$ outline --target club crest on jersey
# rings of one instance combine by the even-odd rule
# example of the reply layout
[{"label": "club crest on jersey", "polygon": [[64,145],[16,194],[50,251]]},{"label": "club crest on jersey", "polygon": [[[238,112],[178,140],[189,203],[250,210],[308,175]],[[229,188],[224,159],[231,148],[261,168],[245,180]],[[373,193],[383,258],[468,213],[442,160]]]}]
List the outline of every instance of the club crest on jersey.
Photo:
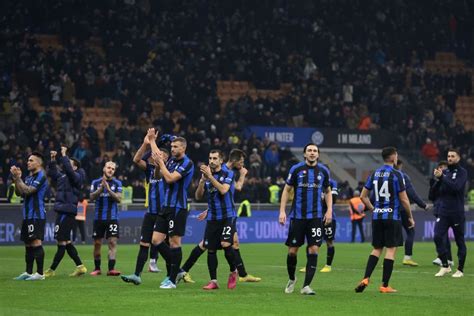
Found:
[{"label": "club crest on jersey", "polygon": [[115,190],[115,185],[112,185],[111,188],[111,190]]},{"label": "club crest on jersey", "polygon": [[319,174],[318,173],[317,179],[320,180],[322,179],[321,175]]},{"label": "club crest on jersey", "polygon": [[225,178],[221,177],[220,176],[219,181],[223,182],[225,180],[223,179]]}]

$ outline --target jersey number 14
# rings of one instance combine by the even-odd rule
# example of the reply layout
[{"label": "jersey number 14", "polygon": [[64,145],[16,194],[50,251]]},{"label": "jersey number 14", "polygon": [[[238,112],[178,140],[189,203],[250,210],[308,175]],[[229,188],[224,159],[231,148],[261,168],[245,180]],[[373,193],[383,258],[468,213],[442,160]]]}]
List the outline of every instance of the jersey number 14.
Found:
[{"label": "jersey number 14", "polygon": [[375,196],[375,200],[378,202],[380,198],[381,197],[385,198],[385,202],[386,201],[390,200],[391,195],[388,188],[388,181],[383,181],[382,185],[379,191],[378,185],[378,181],[376,180],[373,181],[374,186]]}]

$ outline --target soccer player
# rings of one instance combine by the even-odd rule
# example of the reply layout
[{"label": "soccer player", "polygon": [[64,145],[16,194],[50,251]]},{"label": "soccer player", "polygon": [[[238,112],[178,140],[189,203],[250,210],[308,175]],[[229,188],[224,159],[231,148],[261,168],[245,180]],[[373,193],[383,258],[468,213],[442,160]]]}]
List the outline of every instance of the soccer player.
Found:
[{"label": "soccer player", "polygon": [[[335,249],[334,242],[336,231],[336,223],[335,212],[333,211],[331,224],[327,225],[324,225],[323,238],[326,242],[327,246],[327,250],[326,265],[319,271],[325,273],[332,271],[332,264],[334,257],[335,253]],[[333,205],[335,204],[338,194],[337,182],[332,178],[328,181],[330,182]],[[323,216],[327,213],[327,205],[323,195],[322,197],[323,201]],[[306,272],[306,266],[299,270],[304,273]]]},{"label": "soccer player", "polygon": [[[176,279],[182,259],[182,255],[181,240],[185,233],[186,223],[188,214],[187,207],[187,192],[192,179],[194,168],[192,160],[187,157],[185,153],[187,144],[185,139],[181,137],[177,137],[171,141],[171,158],[165,161],[164,156],[157,147],[156,141],[157,133],[150,141],[151,148],[156,157],[160,171],[165,183],[165,193],[163,206],[157,217],[152,238],[152,243],[158,250],[162,256],[170,266],[170,274],[159,287],[163,289],[172,289],[176,288]],[[165,242],[165,238],[169,235],[170,247]]]},{"label": "soccer player", "polygon": [[[419,264],[412,259],[414,239],[415,235],[415,231],[414,227],[409,227],[410,225],[407,218],[406,213],[402,208],[400,211],[402,221],[402,225],[406,233],[406,238],[404,246],[405,250],[405,254],[402,264],[411,266],[415,267]],[[402,160],[397,160],[397,163],[395,167],[403,176],[405,183],[406,192],[410,202],[414,202],[421,208],[427,210],[428,206],[420,197],[415,190],[410,178],[407,174],[403,172],[403,164]]]},{"label": "soccer player", "polygon": [[[433,214],[438,220],[439,214],[439,198],[438,200],[439,192],[439,187],[441,183],[436,177],[430,179],[429,199],[433,202]],[[448,234],[446,234],[445,244],[446,246],[448,263],[451,267],[454,264],[452,258],[451,245]],[[448,162],[444,160],[438,163],[437,167],[441,172],[448,167]],[[440,266],[442,266],[441,258],[437,257],[437,258],[433,260],[433,264]]]},{"label": "soccer player", "polygon": [[109,161],[105,163],[102,177],[92,181],[90,189],[90,197],[91,201],[95,201],[95,213],[93,226],[94,252],[93,250],[95,269],[90,274],[93,276],[101,275],[101,250],[102,240],[105,236],[107,240],[109,249],[108,254],[108,269],[107,276],[119,276],[121,271],[115,270],[116,259],[117,243],[119,236],[119,208],[117,204],[121,202],[122,194],[122,182],[114,177],[116,169],[116,163]]},{"label": "soccer player", "polygon": [[[377,169],[373,174],[369,176],[365,185],[361,193],[361,198],[366,207],[366,209],[373,212],[372,225],[373,238],[372,243],[373,249],[368,259],[365,274],[363,279],[354,290],[361,293],[368,286],[370,278],[376,266],[384,248],[386,248],[385,256],[383,264],[383,271],[382,286],[378,289],[382,293],[394,293],[398,291],[389,286],[389,281],[392,273],[397,247],[402,246],[403,242],[401,219],[400,211],[404,209],[407,214],[407,218],[410,228],[415,225],[412,215],[410,205],[406,191],[403,175],[393,167],[397,163],[398,157],[396,148],[392,147],[385,147],[382,151],[382,157],[384,161],[384,165]],[[375,198],[373,206],[370,200],[370,193],[373,189]]]},{"label": "soccer player", "polygon": [[228,279],[227,288],[232,289],[236,288],[237,272],[235,264],[235,253],[232,240],[235,229],[235,223],[234,219],[236,214],[233,197],[234,191],[234,186],[233,171],[222,168],[223,160],[223,153],[219,150],[211,150],[209,156],[209,166],[203,165],[200,168],[202,175],[195,193],[196,200],[199,200],[203,198],[205,192],[207,192],[208,200],[208,215],[204,238],[204,246],[208,251],[208,267],[210,275],[210,282],[202,288],[205,290],[214,290],[219,288],[217,281],[217,268],[218,262],[216,252],[221,246],[225,253],[225,257],[230,267],[231,272]]},{"label": "soccer player", "polygon": [[448,168],[442,171],[438,168],[434,170],[434,177],[439,181],[438,196],[438,207],[439,215],[435,225],[434,234],[434,239],[438,255],[443,265],[435,276],[441,277],[451,272],[447,256],[446,236],[450,227],[452,228],[458,249],[458,266],[457,270],[451,277],[458,278],[463,277],[464,267],[467,251],[464,237],[465,227],[464,191],[467,180],[467,171],[459,165],[460,157],[460,152],[456,149],[449,149],[447,157],[448,164]]},{"label": "soccer player", "polygon": [[[23,213],[23,219],[21,231],[21,239],[25,244],[25,254],[26,268],[25,272],[16,277],[15,280],[26,280],[31,281],[40,280],[44,280],[43,270],[44,262],[44,250],[42,246],[42,241],[44,236],[46,212],[44,202],[44,197],[48,187],[48,183],[46,175],[43,169],[43,156],[37,152],[33,152],[29,157],[27,163],[27,168],[30,173],[23,182],[21,169],[13,165],[10,169],[15,186],[16,194],[24,198]],[[33,274],[33,265],[36,260],[37,272]]]},{"label": "soccer player", "polygon": [[54,209],[57,214],[55,225],[54,236],[57,241],[57,251],[54,257],[53,262],[49,269],[45,273],[45,277],[51,277],[55,275],[55,271],[64,256],[66,251],[76,264],[76,270],[69,276],[80,276],[86,273],[87,269],[82,263],[77,251],[71,240],[71,234],[75,224],[75,218],[77,211],[78,198],[84,182],[85,176],[84,170],[80,168],[80,162],[74,158],[69,158],[66,153],[68,148],[61,146],[61,156],[57,159],[62,165],[62,173],[58,170],[56,161],[57,151],[50,151],[51,159],[49,166],[48,174],[56,185],[56,195]]},{"label": "soccer player", "polygon": [[[149,271],[154,272],[160,271],[156,265],[156,260],[158,256],[158,251],[156,247],[151,247],[151,243],[155,222],[156,224],[157,215],[161,210],[164,203],[165,188],[163,179],[159,178],[159,167],[156,166],[157,162],[153,159],[148,163],[149,155],[145,153],[150,143],[149,134],[147,134],[142,145],[135,155],[134,162],[138,165],[140,169],[144,170],[148,179],[148,210],[144,217],[142,224],[141,231],[140,249],[137,257],[135,273],[130,275],[121,275],[123,281],[137,285],[142,283],[140,276],[148,256],[148,250],[150,253],[150,258]],[[169,154],[166,149],[160,148],[160,151],[163,156],[163,160],[168,161]]]},{"label": "soccer player", "polygon": [[[233,149],[229,154],[229,158],[227,162],[221,166],[223,169],[232,170],[234,175],[235,191],[241,191],[243,187],[248,170],[244,167],[245,153],[239,149]],[[257,282],[261,281],[261,277],[256,277],[247,273],[243,260],[240,253],[240,248],[237,229],[236,231],[236,223],[234,223],[233,247],[235,251],[236,264],[239,275],[239,282]],[[185,263],[182,267],[180,272],[178,275],[178,283],[181,279],[188,283],[194,283],[189,272],[195,263],[205,251],[204,240],[202,240],[192,251]],[[206,219],[208,210],[207,210],[198,215],[198,219],[201,220]],[[234,221],[236,222],[237,218],[235,216]]]},{"label": "soccer player", "polygon": [[[285,293],[292,293],[297,280],[295,274],[297,262],[297,255],[298,249],[304,244],[306,236],[307,244],[307,259],[305,279],[303,286],[300,293],[306,295],[316,295],[310,286],[316,270],[318,254],[322,241],[323,220],[326,226],[330,225],[332,221],[333,207],[331,190],[329,181],[330,177],[330,173],[326,166],[318,163],[319,153],[319,149],[314,143],[309,143],[304,148],[304,157],[305,161],[292,166],[289,172],[282,194],[280,206],[279,223],[284,226],[287,218],[286,206],[290,192],[294,190],[294,199],[290,211],[289,216],[291,216],[290,225],[286,244],[288,247],[287,264],[287,268],[289,279],[285,289]],[[327,206],[327,210],[324,216],[321,195],[324,194]]]}]

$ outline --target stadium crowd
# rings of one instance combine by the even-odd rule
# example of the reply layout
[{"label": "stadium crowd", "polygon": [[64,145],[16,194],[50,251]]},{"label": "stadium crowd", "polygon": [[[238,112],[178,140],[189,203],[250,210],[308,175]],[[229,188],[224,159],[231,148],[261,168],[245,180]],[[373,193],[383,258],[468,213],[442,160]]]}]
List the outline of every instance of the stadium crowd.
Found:
[{"label": "stadium crowd", "polygon": [[[474,172],[473,131],[467,132],[454,115],[457,97],[472,95],[472,77],[468,71],[444,74],[432,73],[424,68],[424,60],[432,59],[436,51],[453,51],[469,65],[474,61],[472,5],[468,2],[435,1],[423,6],[407,1],[388,2],[384,9],[367,7],[363,1],[352,1],[351,6],[341,5],[341,1],[304,1],[304,5],[296,5],[291,1],[243,1],[238,3],[217,1],[106,1],[94,2],[70,0],[66,1],[17,2],[7,1],[1,4],[0,84],[1,110],[5,124],[0,133],[0,156],[1,190],[7,186],[9,164],[24,161],[24,153],[36,150],[47,153],[65,143],[80,161],[91,179],[100,176],[103,162],[111,159],[118,162],[118,177],[134,186],[138,196],[144,192],[141,186],[142,173],[131,163],[133,154],[141,142],[147,128],[152,124],[164,132],[186,137],[189,143],[188,154],[197,163],[205,161],[209,148],[218,148],[227,152],[234,148],[242,148],[247,154],[247,166],[250,172],[247,189],[242,195],[254,201],[268,201],[268,185],[273,182],[281,184],[294,158],[291,152],[265,140],[243,136],[247,125],[275,125],[331,127],[357,129],[386,129],[399,134],[399,146],[422,154],[427,161],[438,161],[450,146],[460,148],[471,179]],[[216,80],[246,80],[263,89],[278,89],[281,83],[292,83],[291,93],[276,100],[260,97],[254,100],[247,95],[229,102],[221,114],[216,85]],[[79,105],[111,107],[111,100],[120,100],[123,121],[110,124],[103,132],[92,125],[82,126],[83,108]],[[34,34],[59,34],[63,49],[41,49]],[[151,101],[164,101],[163,117],[151,117]],[[39,113],[32,107],[29,97],[37,97],[47,110]],[[60,123],[54,120],[50,107],[63,107]],[[100,50],[89,42],[91,38],[101,38]],[[115,152],[111,158],[105,152]]]}]

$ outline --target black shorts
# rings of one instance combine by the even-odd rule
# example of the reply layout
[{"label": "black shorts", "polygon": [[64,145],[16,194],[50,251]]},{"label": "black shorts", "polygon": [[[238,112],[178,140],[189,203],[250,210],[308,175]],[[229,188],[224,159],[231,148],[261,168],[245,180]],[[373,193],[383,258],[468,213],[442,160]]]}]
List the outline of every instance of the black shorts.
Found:
[{"label": "black shorts", "polygon": [[323,237],[323,226],[322,221],[319,217],[314,219],[291,219],[289,228],[288,237],[285,244],[290,247],[300,247],[304,244],[306,236],[307,246],[321,246]]},{"label": "black shorts", "polygon": [[141,234],[140,241],[144,243],[151,243],[155,224],[157,219],[157,214],[146,213],[143,219],[142,225],[141,228]]},{"label": "black shorts", "polygon": [[45,226],[46,220],[42,219],[24,219],[22,223],[21,234],[20,238],[22,242],[29,243],[35,240],[44,240],[44,236]]},{"label": "black shorts", "polygon": [[385,220],[372,220],[372,243],[373,247],[379,249],[385,247],[389,248],[403,246],[403,242],[402,225],[401,221],[397,220],[392,220],[389,219]]},{"label": "black shorts", "polygon": [[153,230],[170,236],[184,236],[186,228],[186,222],[188,215],[188,211],[185,209],[166,207],[165,206],[159,214],[158,214],[156,222]]},{"label": "black shorts", "polygon": [[101,239],[105,237],[107,239],[111,237],[115,237],[119,238],[119,224],[118,220],[94,220],[93,227],[93,236],[92,234],[93,239]]},{"label": "black shorts", "polygon": [[75,227],[76,226],[75,215],[71,215],[63,213],[58,213],[56,218],[54,232],[54,238],[58,241],[71,241],[72,239],[71,234]]},{"label": "black shorts", "polygon": [[336,230],[336,221],[334,218],[331,223],[332,224],[327,225],[323,225],[323,236],[324,240],[328,241],[329,240],[335,240]]},{"label": "black shorts", "polygon": [[204,247],[209,250],[216,250],[221,249],[221,242],[227,242],[232,245],[233,241],[233,237],[235,232],[235,221],[231,218],[227,219],[219,220],[208,220],[206,224],[203,242]]}]

